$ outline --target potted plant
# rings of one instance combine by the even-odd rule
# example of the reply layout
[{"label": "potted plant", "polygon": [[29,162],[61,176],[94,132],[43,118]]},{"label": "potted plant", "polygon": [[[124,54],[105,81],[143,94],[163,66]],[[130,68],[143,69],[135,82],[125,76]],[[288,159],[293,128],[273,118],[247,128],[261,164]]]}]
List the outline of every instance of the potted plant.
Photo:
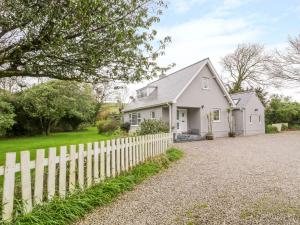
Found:
[{"label": "potted plant", "polygon": [[228,117],[229,131],[228,136],[231,137],[235,137],[236,135],[235,130],[234,132],[233,120],[232,111],[233,111],[232,107],[230,107],[227,109]]},{"label": "potted plant", "polygon": [[210,112],[207,114],[208,124],[208,133],[206,135],[206,139],[209,140],[213,140],[214,138],[212,130],[212,112]]}]

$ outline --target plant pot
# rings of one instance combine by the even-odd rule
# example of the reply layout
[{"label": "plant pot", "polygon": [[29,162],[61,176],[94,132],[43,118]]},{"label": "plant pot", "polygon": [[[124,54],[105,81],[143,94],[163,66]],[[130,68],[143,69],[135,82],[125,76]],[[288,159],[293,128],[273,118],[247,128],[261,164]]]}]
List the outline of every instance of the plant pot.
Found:
[{"label": "plant pot", "polygon": [[207,134],[206,136],[206,140],[213,140],[214,138],[213,134]]},{"label": "plant pot", "polygon": [[228,135],[230,137],[236,137],[236,136],[235,132],[229,132]]}]

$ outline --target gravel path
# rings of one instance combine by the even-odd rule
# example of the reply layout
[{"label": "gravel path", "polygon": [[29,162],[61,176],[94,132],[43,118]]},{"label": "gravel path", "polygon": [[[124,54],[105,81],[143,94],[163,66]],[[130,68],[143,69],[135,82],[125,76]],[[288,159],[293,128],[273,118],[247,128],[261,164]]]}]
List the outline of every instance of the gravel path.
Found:
[{"label": "gravel path", "polygon": [[222,138],[211,141],[195,142],[176,144],[186,152],[185,157],[164,172],[151,178],[140,185],[133,191],[124,195],[109,206],[100,208],[94,211],[77,224],[141,224],[267,224],[300,224],[300,132],[290,132],[280,134],[230,138]]}]

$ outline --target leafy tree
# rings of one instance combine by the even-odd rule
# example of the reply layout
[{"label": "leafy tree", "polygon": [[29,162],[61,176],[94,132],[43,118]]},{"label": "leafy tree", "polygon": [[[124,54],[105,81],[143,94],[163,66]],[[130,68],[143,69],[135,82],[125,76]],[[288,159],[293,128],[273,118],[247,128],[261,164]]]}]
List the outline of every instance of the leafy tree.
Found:
[{"label": "leafy tree", "polygon": [[166,45],[170,40],[169,36],[161,40],[156,39],[157,33],[152,27],[155,23],[159,22],[159,17],[166,6],[163,0],[136,0],[132,1],[122,0],[80,0],[72,1],[66,0],[60,1],[48,0],[34,1],[12,0],[2,0],[0,4],[0,78],[13,76],[46,77],[68,80],[108,82],[113,80],[130,81],[138,81],[145,78],[149,78],[168,69],[157,66],[156,59],[163,54]]},{"label": "leafy tree", "polygon": [[46,135],[50,134],[51,128],[61,120],[64,119],[70,122],[71,126],[75,129],[81,122],[90,120],[92,115],[94,114],[95,100],[91,92],[91,88],[76,82],[58,81],[51,81],[33,87],[23,92],[20,97],[21,103],[25,112],[31,117],[39,119],[41,128]]},{"label": "leafy tree", "polygon": [[267,106],[265,111],[266,123],[266,124],[279,123],[286,122],[290,124],[299,124],[300,122],[300,103],[291,101],[290,98],[286,97],[285,98],[275,95],[273,96],[272,96],[270,101]]},{"label": "leafy tree", "polygon": [[15,122],[14,119],[15,115],[13,106],[3,98],[4,95],[1,90],[0,107],[0,136],[1,136],[5,135],[7,130],[12,127]]}]

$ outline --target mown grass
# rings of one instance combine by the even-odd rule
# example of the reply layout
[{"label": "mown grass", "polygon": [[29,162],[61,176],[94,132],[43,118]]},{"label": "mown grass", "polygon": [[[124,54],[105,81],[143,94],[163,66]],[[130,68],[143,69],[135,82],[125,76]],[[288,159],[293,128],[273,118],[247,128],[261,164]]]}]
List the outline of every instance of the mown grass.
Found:
[{"label": "mown grass", "polygon": [[156,174],[162,170],[168,168],[171,162],[179,159],[184,155],[179,149],[172,148],[167,151],[167,153],[143,164],[137,166],[129,172],[112,179],[110,179],[98,185],[92,187],[83,192],[78,191],[78,192],[69,196],[65,199],[61,199],[57,198],[50,202],[40,206],[35,207],[33,211],[29,214],[17,217],[10,224],[26,225],[33,224],[53,224],[57,225],[64,224],[70,224],[82,218],[86,214],[96,207],[107,205],[117,198],[121,194],[134,188],[134,186],[140,183],[150,176]]},{"label": "mown grass", "polygon": [[30,150],[32,154],[31,155],[31,159],[34,159],[36,150],[41,148],[46,149],[50,147],[57,147],[65,145],[78,144],[83,144],[102,140],[106,140],[112,138],[112,136],[108,134],[98,134],[96,127],[90,127],[85,130],[73,132],[63,132],[53,133],[48,136],[41,135],[28,137],[4,138],[0,139],[0,165],[3,165],[5,161],[5,152],[19,152],[25,150]]}]

